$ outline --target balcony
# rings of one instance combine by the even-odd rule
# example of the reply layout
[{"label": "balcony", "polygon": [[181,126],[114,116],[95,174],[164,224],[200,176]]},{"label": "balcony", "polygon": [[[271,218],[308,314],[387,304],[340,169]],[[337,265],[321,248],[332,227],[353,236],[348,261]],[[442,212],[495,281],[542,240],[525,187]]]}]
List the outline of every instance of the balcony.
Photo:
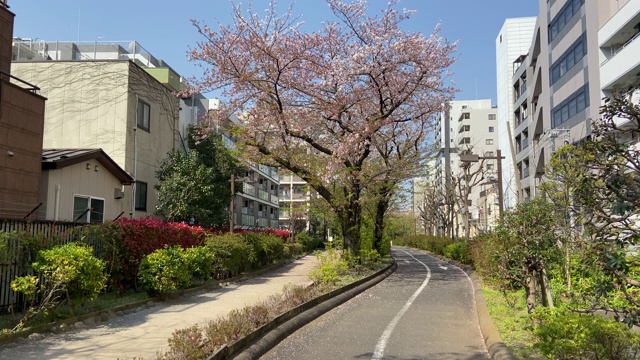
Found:
[{"label": "balcony", "polygon": [[640,33],[637,33],[633,38],[613,51],[611,56],[602,64],[600,69],[602,90],[610,90],[625,85],[635,79],[637,73],[640,72],[640,57],[636,55],[640,53]]},{"label": "balcony", "polygon": [[269,227],[269,219],[265,218],[258,218],[257,221],[256,226],[267,228],[265,227]]},{"label": "balcony", "polygon": [[278,204],[279,201],[279,197],[276,195],[272,194],[271,193],[270,198],[271,203],[276,204]]},{"label": "balcony", "polygon": [[260,189],[259,189],[258,193],[258,197],[263,200],[266,201],[270,201],[270,197],[268,192],[264,190]]},{"label": "balcony", "polygon": [[255,217],[252,215],[246,214],[242,214],[241,223],[241,225],[246,226],[255,226]]},{"label": "balcony", "polygon": [[270,228],[276,229],[279,228],[279,221],[277,220],[271,220],[270,223]]},{"label": "balcony", "polygon": [[254,196],[255,196],[256,192],[256,190],[255,186],[247,183],[243,183],[243,185],[242,192],[247,195]]}]

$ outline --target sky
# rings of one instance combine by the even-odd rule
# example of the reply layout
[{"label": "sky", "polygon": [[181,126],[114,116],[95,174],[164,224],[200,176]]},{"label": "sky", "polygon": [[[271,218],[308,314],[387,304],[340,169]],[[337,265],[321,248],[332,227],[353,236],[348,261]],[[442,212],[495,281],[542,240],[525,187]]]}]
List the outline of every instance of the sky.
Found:
[{"label": "sky", "polygon": [[[30,38],[36,41],[126,41],[135,40],[155,57],[163,60],[182,76],[189,78],[201,74],[200,68],[188,61],[186,52],[203,39],[192,24],[193,19],[213,27],[219,22],[223,24],[231,23],[232,8],[230,0],[192,0],[187,2],[162,0],[112,0],[106,1],[84,0],[8,0],[9,9],[16,14],[14,25],[14,37]],[[459,41],[456,55],[459,59],[451,68],[453,75],[448,78],[460,91],[456,96],[457,100],[480,99],[492,99],[492,104],[496,103],[495,39],[506,18],[536,16],[538,12],[538,0],[400,0],[399,7],[416,10],[416,14],[405,23],[404,28],[409,31],[430,35],[439,21],[442,27],[442,35],[452,42]],[[297,0],[294,4],[294,12],[305,22],[304,29],[314,30],[319,28],[323,21],[334,20],[324,0]],[[369,0],[369,8],[373,13],[385,7],[389,0]],[[253,10],[260,12],[267,7],[268,1],[253,0]],[[280,0],[277,6],[285,12],[291,1]],[[247,2],[236,1],[244,6]]]}]

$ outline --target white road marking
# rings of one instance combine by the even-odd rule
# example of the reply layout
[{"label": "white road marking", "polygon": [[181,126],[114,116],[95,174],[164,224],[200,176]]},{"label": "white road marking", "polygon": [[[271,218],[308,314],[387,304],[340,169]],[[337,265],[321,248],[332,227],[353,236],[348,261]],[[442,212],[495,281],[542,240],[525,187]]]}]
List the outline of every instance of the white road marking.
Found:
[{"label": "white road marking", "polygon": [[440,265],[438,265],[440,269],[447,270],[448,268],[449,267],[445,267],[439,264]]},{"label": "white road marking", "polygon": [[406,251],[403,250],[406,254],[410,256],[425,267],[427,271],[427,275],[421,286],[417,290],[409,299],[402,309],[401,309],[387,326],[384,331],[382,335],[379,339],[372,357],[372,360],[381,360],[383,357],[385,348],[386,348],[389,339],[395,327],[399,321],[409,308],[417,297],[424,289],[427,285],[429,281],[431,276],[431,272],[429,267],[425,264]]}]

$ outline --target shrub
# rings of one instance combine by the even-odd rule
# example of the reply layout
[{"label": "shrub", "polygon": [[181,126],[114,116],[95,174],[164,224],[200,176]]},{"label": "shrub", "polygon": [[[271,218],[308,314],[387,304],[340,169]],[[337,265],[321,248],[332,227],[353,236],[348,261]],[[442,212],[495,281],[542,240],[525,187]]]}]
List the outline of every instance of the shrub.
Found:
[{"label": "shrub", "polygon": [[302,244],[296,242],[294,243],[287,243],[283,245],[285,245],[285,249],[288,249],[288,255],[289,257],[293,257],[301,255],[305,253],[305,250]]},{"label": "shrub", "polygon": [[310,279],[316,284],[333,284],[339,280],[339,277],[347,274],[349,269],[347,260],[341,258],[340,253],[334,249],[329,248],[326,252],[321,252],[317,251],[314,253],[318,260],[318,268],[311,271],[309,275]]},{"label": "shrub", "polygon": [[196,324],[191,327],[173,331],[172,337],[168,339],[169,350],[157,357],[160,360],[174,360],[197,359],[204,359],[205,355],[204,350],[199,345],[201,344],[203,337],[201,329]]},{"label": "shrub", "polygon": [[312,236],[307,232],[301,232],[296,235],[297,242],[301,244],[303,247],[305,252],[306,251],[312,251],[318,248],[322,242],[322,239],[316,236]]},{"label": "shrub", "polygon": [[557,309],[537,308],[533,317],[540,322],[540,326],[534,330],[538,341],[536,345],[546,357],[558,359],[607,359],[614,360],[636,359],[640,351],[640,339],[639,335],[630,331],[625,325],[614,320],[595,315],[578,314],[564,309]]},{"label": "shrub", "polygon": [[206,248],[214,255],[213,270],[216,278],[220,279],[236,275],[247,268],[250,263],[251,246],[247,244],[242,235],[227,233],[227,234],[211,236],[206,239]]},{"label": "shrub", "polygon": [[118,257],[113,259],[121,264],[114,266],[121,271],[122,286],[126,287],[130,287],[134,285],[138,271],[138,266],[143,258],[148,255],[159,249],[163,249],[167,246],[178,246],[186,248],[203,245],[205,238],[205,231],[200,227],[190,226],[183,223],[172,223],[150,218],[142,219],[120,219],[115,222],[120,228],[120,238],[116,239],[118,243],[116,252]]},{"label": "shrub", "polygon": [[47,250],[43,250],[38,253],[37,261],[32,265],[35,271],[43,272],[46,282],[59,283],[64,285],[65,290],[73,297],[91,300],[95,299],[105,285],[106,277],[103,272],[105,266],[105,262],[93,256],[93,249],[86,245],[75,243],[70,243]]},{"label": "shrub", "polygon": [[471,261],[468,255],[468,251],[466,243],[462,242],[453,243],[446,245],[443,249],[443,255],[448,258],[466,264],[471,264]]},{"label": "shrub", "polygon": [[213,267],[214,257],[207,247],[203,246],[199,246],[197,247],[187,248],[184,253],[185,260],[189,268],[189,273],[195,278],[206,280],[211,277]]},{"label": "shrub", "polygon": [[394,244],[402,246],[407,246],[429,251],[435,254],[444,255],[444,248],[453,242],[450,238],[434,236],[424,235],[408,235],[410,236],[399,237],[394,240]]},{"label": "shrub", "polygon": [[74,307],[71,299],[94,300],[105,285],[104,262],[92,255],[93,249],[85,245],[74,243],[69,243],[46,250],[42,250],[38,253],[37,261],[32,264],[32,268],[42,274],[45,280],[38,289],[38,277],[32,276],[18,277],[11,282],[11,286],[14,291],[23,292],[29,300],[39,301],[35,306],[29,309],[13,330],[21,329],[29,320],[56,307],[62,297],[66,296],[72,316]]},{"label": "shrub", "polygon": [[184,250],[179,247],[175,246],[157,250],[143,258],[140,264],[139,271],[139,278],[142,285],[150,294],[163,293],[180,289],[186,288],[190,285],[191,279],[189,268],[184,255]]}]

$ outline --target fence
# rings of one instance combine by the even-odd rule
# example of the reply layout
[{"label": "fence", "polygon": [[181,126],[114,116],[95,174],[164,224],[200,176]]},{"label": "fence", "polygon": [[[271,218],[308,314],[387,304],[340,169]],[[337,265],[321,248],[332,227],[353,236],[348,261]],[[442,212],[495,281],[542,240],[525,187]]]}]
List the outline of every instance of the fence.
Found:
[{"label": "fence", "polygon": [[[16,277],[25,275],[26,269],[22,268],[21,264],[31,262],[35,259],[21,259],[21,257],[26,255],[19,252],[20,246],[20,237],[11,237],[7,240],[5,249],[0,248],[5,253],[0,255],[0,311],[6,312],[10,307],[18,305],[23,302],[22,294],[18,294],[11,290],[10,285],[11,281]],[[77,232],[71,231],[80,226],[94,226],[92,225],[82,225],[77,223],[67,222],[39,221],[32,221],[8,219],[0,219],[0,234],[4,233],[8,233],[16,231],[29,233],[33,235],[40,235],[45,242],[59,241],[65,243],[80,240]],[[97,256],[103,249],[94,247],[94,252]],[[92,239],[88,239],[89,245],[94,245]]]}]

